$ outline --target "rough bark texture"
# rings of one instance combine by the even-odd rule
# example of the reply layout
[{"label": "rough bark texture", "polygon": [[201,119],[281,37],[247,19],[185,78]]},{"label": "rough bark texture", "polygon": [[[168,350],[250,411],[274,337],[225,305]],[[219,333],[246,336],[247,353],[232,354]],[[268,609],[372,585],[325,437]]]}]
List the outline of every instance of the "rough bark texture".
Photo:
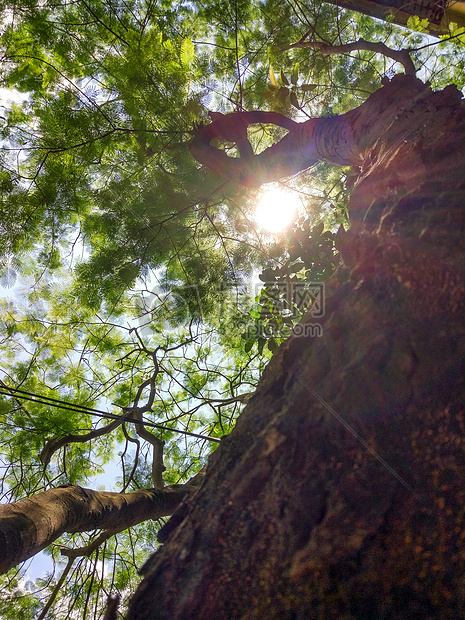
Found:
[{"label": "rough bark texture", "polygon": [[465,5],[463,1],[433,0],[427,2],[416,0],[409,2],[402,0],[325,0],[340,7],[363,13],[382,20],[389,21],[402,26],[406,26],[409,19],[412,15],[416,15],[423,19],[428,19],[428,32],[436,36],[450,33],[449,24],[455,23],[460,27],[465,26]]},{"label": "rough bark texture", "polygon": [[[434,94],[416,80],[398,76],[366,102],[364,114],[353,113],[350,134],[364,141],[363,163],[351,197],[352,229],[338,239],[345,265],[328,286],[322,338],[291,337],[274,356],[232,434],[223,440],[210,460],[205,481],[164,528],[165,545],[145,564],[143,581],[133,598],[127,619],[196,619],[421,618],[465,618],[465,515],[464,504],[465,456],[465,108],[455,87]],[[396,106],[390,94],[401,87],[412,94],[410,106],[403,98],[396,112],[380,113],[381,105]],[[302,324],[315,322],[309,314]]]},{"label": "rough bark texture", "polygon": [[123,494],[108,492],[98,492],[75,485],[67,485],[50,490],[11,504],[0,505],[0,574],[5,572],[20,562],[30,558],[50,544],[65,532],[71,533],[87,531],[98,528],[107,529],[123,529],[149,519],[156,519],[173,514],[183,499],[192,489],[191,484],[166,486],[163,490],[153,489],[142,489],[131,493]]}]

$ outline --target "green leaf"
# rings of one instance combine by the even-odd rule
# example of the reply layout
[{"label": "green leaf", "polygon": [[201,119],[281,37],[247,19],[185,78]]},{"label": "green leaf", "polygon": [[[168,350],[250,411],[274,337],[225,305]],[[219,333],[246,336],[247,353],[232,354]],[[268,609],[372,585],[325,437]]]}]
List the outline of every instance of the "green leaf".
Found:
[{"label": "green leaf", "polygon": [[255,343],[255,339],[251,339],[246,342],[244,346],[244,349],[246,353],[250,352],[253,347]]},{"label": "green leaf", "polygon": [[288,84],[289,86],[289,81],[285,74],[284,75],[284,71],[281,69],[280,73],[281,79],[283,84],[287,86]]},{"label": "green leaf", "polygon": [[283,104],[285,103],[290,91],[289,90],[287,87],[280,87],[278,91],[277,96],[280,102]]},{"label": "green leaf", "polygon": [[43,74],[42,83],[42,88],[46,88],[54,78],[56,76],[56,72],[52,69],[50,67],[46,67],[46,68]]},{"label": "green leaf", "polygon": [[267,344],[268,348],[269,349],[271,353],[273,353],[277,350],[279,345],[278,344],[274,338],[273,338],[269,340]]},{"label": "green leaf", "polygon": [[297,84],[298,80],[299,62],[296,62],[293,68],[291,75],[291,82],[295,87]]},{"label": "green leaf", "polygon": [[272,66],[270,66],[269,75],[271,83],[271,85],[277,88],[278,88],[278,83],[273,70]]},{"label": "green leaf", "polygon": [[460,28],[455,22],[449,23],[449,28],[450,34],[439,37],[446,40],[450,38],[450,37],[454,37],[454,41],[458,41],[462,44],[465,44],[465,27],[461,26]]},{"label": "green leaf", "polygon": [[295,108],[300,109],[300,106],[296,95],[294,91],[292,90],[290,93],[290,102]]},{"label": "green leaf", "polygon": [[407,27],[413,30],[424,33],[428,33],[429,29],[429,23],[428,19],[420,19],[420,17],[414,15],[409,17],[407,21]]},{"label": "green leaf", "polygon": [[276,279],[276,275],[275,271],[271,268],[267,268],[258,276],[261,281],[266,283],[274,281]]},{"label": "green leaf", "polygon": [[193,62],[195,58],[195,48],[193,43],[190,37],[186,37],[182,42],[181,47],[181,51],[180,55],[181,65],[186,69],[190,69]]},{"label": "green leaf", "polygon": [[302,84],[300,88],[305,92],[311,92],[316,89],[318,85],[316,84]]},{"label": "green leaf", "polygon": [[303,262],[299,262],[294,264],[289,267],[289,273],[291,274],[296,273],[302,270],[304,267],[305,266]]}]

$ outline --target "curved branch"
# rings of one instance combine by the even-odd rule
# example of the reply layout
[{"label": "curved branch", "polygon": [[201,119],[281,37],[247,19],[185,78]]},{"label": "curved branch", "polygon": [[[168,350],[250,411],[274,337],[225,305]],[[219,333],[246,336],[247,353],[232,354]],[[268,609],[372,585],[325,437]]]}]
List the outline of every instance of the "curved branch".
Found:
[{"label": "curved branch", "polygon": [[349,53],[353,51],[369,51],[381,54],[397,62],[403,66],[407,75],[415,76],[416,70],[408,49],[394,50],[385,45],[383,42],[371,42],[360,38],[359,40],[351,43],[338,45],[329,45],[325,43],[313,41],[307,42],[302,39],[288,48],[305,48],[316,49],[324,56],[328,56],[334,54],[338,54]]},{"label": "curved branch", "polygon": [[[305,136],[307,148],[310,136],[318,119],[308,121],[304,123],[298,123],[276,112],[258,111],[250,112],[237,112],[224,115],[210,114],[214,121],[208,125],[199,127],[194,138],[189,147],[192,154],[197,161],[207,166],[216,173],[246,187],[255,187],[296,173],[304,167],[308,167],[314,164],[318,159],[317,154],[308,149],[304,154],[300,149],[300,143],[302,136],[302,127],[305,125],[307,131]],[[235,141],[239,136],[243,135],[243,126],[262,123],[279,125],[290,132],[276,144],[266,149],[258,155],[254,155],[243,158],[230,158],[225,152],[210,145],[211,140],[222,137],[226,139],[231,138]]]},{"label": "curved branch", "polygon": [[[282,120],[282,116],[278,114],[274,120],[271,112],[261,112],[241,113],[241,120],[245,119],[250,124],[254,122],[270,122],[289,128],[289,133],[278,142],[261,153],[248,159],[228,157],[226,153],[210,145],[210,140],[220,135],[224,119],[220,119],[220,125],[215,121],[208,126],[199,128],[195,137],[190,146],[191,153],[199,162],[207,166],[216,173],[233,182],[249,187],[254,187],[292,175],[308,168],[319,161],[346,166],[361,166],[367,153],[396,119],[403,110],[409,108],[416,99],[424,96],[426,86],[412,75],[396,74],[392,80],[383,80],[383,87],[374,92],[368,99],[357,108],[338,116],[314,118],[302,123],[296,123],[290,119]],[[231,123],[238,113],[232,113]],[[304,45],[300,43],[294,46]],[[315,44],[304,44],[310,46]]]},{"label": "curved branch", "polygon": [[82,547],[76,548],[69,548],[63,547],[60,549],[61,555],[65,556],[73,560],[78,557],[87,557],[91,555],[100,545],[113,536],[128,528],[122,526],[121,528],[117,528],[106,530],[99,535],[96,539],[87,545]]},{"label": "curved branch", "polygon": [[[82,1],[83,4],[86,9],[102,27],[109,32],[116,38],[122,42],[126,46],[130,47],[128,42],[119,35],[108,25],[104,23],[86,2]],[[112,15],[110,13],[110,20]]]},{"label": "curved branch", "polygon": [[122,415],[121,419],[116,420],[105,426],[98,429],[93,430],[88,433],[82,435],[76,434],[69,434],[63,437],[54,438],[47,442],[41,452],[39,457],[45,468],[49,463],[53,454],[61,448],[72,443],[84,443],[107,434],[115,429],[122,424],[126,417]]},{"label": "curved branch", "polygon": [[217,112],[209,111],[209,118],[216,124],[222,138],[230,142],[236,142],[241,158],[244,159],[252,157],[254,153],[247,136],[247,129],[250,122],[247,121],[247,113],[242,112],[234,113],[234,117]]},{"label": "curved branch", "polygon": [[220,406],[224,406],[238,402],[243,404],[247,403],[255,392],[248,392],[237,395],[229,398],[221,399],[208,398],[204,400],[206,404],[216,404]]},{"label": "curved branch", "polygon": [[[137,468],[139,458],[140,444],[139,439],[131,437],[127,431],[126,424],[123,424],[122,429],[124,435],[126,439],[126,445],[124,451],[121,455],[121,460],[123,475],[123,479],[124,485],[122,489],[121,488],[121,493],[124,493],[133,479]],[[131,471],[129,475],[126,480],[124,457],[126,453],[128,445],[128,442],[135,443],[136,445],[136,451],[134,457],[134,462]]]},{"label": "curved branch", "polygon": [[[161,440],[152,433],[142,424],[136,424],[136,431],[138,435],[152,445],[153,449],[152,468],[152,481],[154,489],[164,489],[163,477],[163,473],[166,469],[163,463],[163,450],[165,442]],[[143,423],[142,414],[142,409],[135,407],[130,412],[130,417],[135,420]]]}]

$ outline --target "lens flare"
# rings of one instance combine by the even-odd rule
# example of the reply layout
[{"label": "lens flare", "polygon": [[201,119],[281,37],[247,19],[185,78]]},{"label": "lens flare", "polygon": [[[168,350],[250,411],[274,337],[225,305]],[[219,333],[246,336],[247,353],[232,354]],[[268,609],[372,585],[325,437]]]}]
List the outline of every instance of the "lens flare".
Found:
[{"label": "lens flare", "polygon": [[281,232],[295,220],[297,216],[300,203],[298,192],[292,191],[275,185],[265,188],[256,207],[255,218],[260,228],[273,233]]}]

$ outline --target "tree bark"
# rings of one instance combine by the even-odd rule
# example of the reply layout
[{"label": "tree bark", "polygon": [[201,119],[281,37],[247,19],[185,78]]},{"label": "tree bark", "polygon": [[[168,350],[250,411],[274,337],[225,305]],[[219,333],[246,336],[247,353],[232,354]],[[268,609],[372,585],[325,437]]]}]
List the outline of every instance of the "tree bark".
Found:
[{"label": "tree bark", "polygon": [[[429,90],[420,80],[404,75],[399,75],[391,82],[387,82],[384,87],[372,94],[369,99],[357,108],[340,116],[313,118],[300,124],[275,112],[239,112],[223,115],[208,125],[199,128],[190,146],[191,153],[198,161],[217,173],[236,183],[249,187],[254,187],[293,175],[321,161],[347,166],[360,166],[366,161],[366,152],[392,124],[402,111],[414,109],[416,100],[421,100]],[[277,143],[255,156],[233,158],[209,143],[220,136],[228,140],[229,125],[236,124],[245,125],[264,123],[274,124],[287,128],[289,133]]]},{"label": "tree bark", "polygon": [[40,493],[32,497],[10,504],[0,505],[0,574],[5,572],[20,562],[30,558],[50,544],[65,532],[72,533],[87,531],[94,529],[123,529],[149,519],[156,519],[173,514],[183,499],[194,488],[191,484],[167,486],[163,490],[153,489],[142,489],[131,493],[123,494],[108,492],[98,492],[75,485],[66,485]]},{"label": "tree bark", "polygon": [[406,27],[409,18],[415,15],[428,20],[428,33],[436,36],[450,34],[449,24],[455,23],[460,27],[465,26],[465,5],[463,1],[438,1],[434,0],[430,2],[406,2],[400,0],[325,0],[328,2],[344,8],[363,13],[382,20],[391,22]]},{"label": "tree bark", "polygon": [[456,618],[465,616],[465,489],[465,131],[465,109],[455,86],[435,93],[414,79],[398,76],[349,115],[350,125],[337,131],[349,141],[338,152],[355,153],[361,162],[350,203],[351,230],[338,236],[344,265],[326,288],[326,312],[321,322],[323,337],[314,339],[306,327],[316,322],[310,313],[274,356],[233,431],[210,458],[205,481],[163,529],[164,546],[144,565],[144,578],[131,602],[127,620],[184,619],[411,618]]}]

